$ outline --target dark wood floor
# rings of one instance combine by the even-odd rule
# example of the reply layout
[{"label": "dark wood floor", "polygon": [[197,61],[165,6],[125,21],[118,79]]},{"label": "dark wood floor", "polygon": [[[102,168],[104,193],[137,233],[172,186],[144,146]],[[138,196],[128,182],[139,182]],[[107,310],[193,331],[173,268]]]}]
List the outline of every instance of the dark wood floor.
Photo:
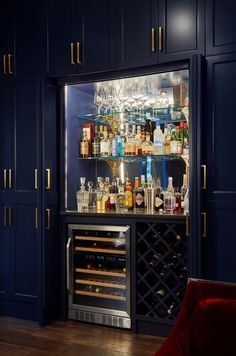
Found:
[{"label": "dark wood floor", "polygon": [[53,323],[47,327],[41,328],[35,323],[28,321],[23,321],[4,317],[0,317],[0,355],[9,356],[29,356],[62,355],[91,356],[123,356],[127,355],[136,356],[151,356],[160,346],[164,339],[159,337],[136,334],[131,334],[130,331],[107,327],[70,321],[65,323],[58,321]]}]

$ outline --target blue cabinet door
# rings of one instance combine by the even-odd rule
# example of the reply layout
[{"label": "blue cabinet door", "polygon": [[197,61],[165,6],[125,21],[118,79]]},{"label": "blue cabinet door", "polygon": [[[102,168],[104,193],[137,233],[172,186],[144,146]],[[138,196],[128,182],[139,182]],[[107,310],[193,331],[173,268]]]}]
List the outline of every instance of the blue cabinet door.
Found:
[{"label": "blue cabinet door", "polygon": [[11,261],[12,255],[11,250],[12,252],[12,243],[9,232],[9,228],[8,219],[9,217],[8,202],[4,199],[3,194],[0,194],[0,233],[1,237],[0,242],[0,300],[10,297],[11,286],[12,272],[11,266],[12,267]]},{"label": "blue cabinet door", "polygon": [[15,91],[14,87],[10,84],[6,83],[0,83],[0,95],[1,99],[0,112],[0,191],[8,192],[11,188],[10,179],[10,173],[14,162],[13,158],[14,152],[14,125],[15,103]]},{"label": "blue cabinet door", "polygon": [[149,0],[145,1],[139,0],[135,0],[127,1],[123,0],[116,3],[117,8],[116,10],[117,16],[116,23],[117,39],[116,37],[117,45],[117,53],[116,53],[118,65],[128,67],[147,65],[157,63],[158,44],[157,31],[158,25],[157,2],[156,0]]},{"label": "blue cabinet door", "polygon": [[43,1],[37,3],[30,0],[17,0],[15,3],[15,34],[14,38],[15,42],[15,59],[14,72],[17,77],[28,78],[35,78],[39,76],[43,73],[44,67],[46,64],[46,56],[45,49],[43,45],[46,40],[46,13]]},{"label": "blue cabinet door", "polygon": [[236,78],[236,54],[231,54],[212,57],[207,58],[207,94],[206,101],[207,105],[206,118],[206,154],[207,178],[206,201],[206,223],[207,231],[205,241],[206,248],[205,255],[205,275],[207,279],[211,279],[232,282],[236,282],[236,265],[235,252],[236,248],[235,231],[236,207],[236,182],[235,157],[236,153],[235,138],[235,116],[234,118],[235,104],[234,93]]},{"label": "blue cabinet door", "polygon": [[218,0],[207,0],[206,3],[206,54],[209,55],[228,53],[236,51],[236,39],[235,35],[236,31],[236,25],[235,21],[236,13],[236,2],[233,0],[228,0],[224,1]]},{"label": "blue cabinet door", "polygon": [[[48,71],[50,76],[55,76],[59,77],[76,74],[77,69],[76,42],[80,41],[76,35],[77,22],[80,24],[80,18],[77,13],[77,1],[73,0],[69,1],[65,0],[49,0],[48,3]],[[78,1],[78,5],[79,7],[82,1]]]},{"label": "blue cabinet door", "polygon": [[171,0],[160,0],[159,5],[160,20],[158,32],[160,31],[160,43],[159,54],[160,62],[165,62],[169,60],[182,59],[190,57],[193,53],[203,53],[204,49],[204,0],[177,0],[179,1]]},{"label": "blue cabinet door", "polygon": [[14,71],[14,59],[15,55],[14,50],[14,8],[12,0],[2,1],[0,8],[0,77],[6,77],[11,76]]}]

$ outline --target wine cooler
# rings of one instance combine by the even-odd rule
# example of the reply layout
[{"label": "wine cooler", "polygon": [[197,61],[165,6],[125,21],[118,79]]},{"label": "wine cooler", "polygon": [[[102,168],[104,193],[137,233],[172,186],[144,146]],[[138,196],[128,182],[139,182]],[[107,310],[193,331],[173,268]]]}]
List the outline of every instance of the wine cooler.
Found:
[{"label": "wine cooler", "polygon": [[130,226],[108,226],[94,225],[68,224],[68,231],[67,256],[67,274],[68,306],[68,315],[69,319],[101,324],[125,328],[131,328],[130,309],[130,254],[129,250],[130,244]]}]

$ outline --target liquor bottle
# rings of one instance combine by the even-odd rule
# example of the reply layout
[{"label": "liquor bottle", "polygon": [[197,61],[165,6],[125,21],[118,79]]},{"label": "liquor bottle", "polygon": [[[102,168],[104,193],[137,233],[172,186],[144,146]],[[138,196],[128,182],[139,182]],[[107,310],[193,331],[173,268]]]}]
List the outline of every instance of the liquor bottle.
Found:
[{"label": "liquor bottle", "polygon": [[80,142],[80,157],[90,157],[90,155],[91,149],[90,151],[91,146],[89,141],[87,137],[87,132],[85,131],[83,131],[83,137],[81,141]]},{"label": "liquor bottle", "polygon": [[96,211],[99,212],[104,212],[103,209],[103,197],[105,193],[104,186],[103,178],[99,177],[100,178],[99,182],[99,186],[97,190],[96,191]]},{"label": "liquor bottle", "polygon": [[146,140],[142,143],[141,147],[142,149],[142,153],[144,156],[153,155],[153,144],[150,140],[150,135],[147,131],[146,133]]},{"label": "liquor bottle", "polygon": [[100,156],[103,157],[108,157],[110,154],[110,142],[108,138],[108,135],[107,128],[108,127],[104,126],[103,137],[100,141]]},{"label": "liquor bottle", "polygon": [[103,212],[109,212],[110,210],[110,179],[109,177],[105,177],[104,188],[104,195],[102,199],[102,208]]},{"label": "liquor bottle", "polygon": [[147,135],[148,132],[151,141],[153,142],[153,126],[151,120],[151,115],[148,111],[146,114],[146,116],[144,130],[145,131],[145,135]]},{"label": "liquor bottle", "polygon": [[79,212],[83,212],[88,211],[89,198],[88,193],[85,188],[85,182],[86,178],[84,177],[80,177],[80,184],[81,182],[80,190],[76,192],[77,206],[78,213]]},{"label": "liquor bottle", "polygon": [[164,145],[165,149],[165,154],[167,155],[171,153],[170,145],[171,137],[171,129],[172,125],[170,124],[168,124],[167,127],[167,132],[166,132]]},{"label": "liquor bottle", "polygon": [[99,132],[98,137],[99,135],[99,140],[100,142],[103,138],[103,125],[100,125],[99,128]]},{"label": "liquor bottle", "polygon": [[189,212],[189,189],[188,187],[184,197],[184,214],[188,214]]},{"label": "liquor bottle", "polygon": [[124,126],[122,123],[119,130],[120,135],[119,133],[118,138],[118,156],[124,156],[124,152],[125,136]]},{"label": "liquor bottle", "polygon": [[185,136],[183,144],[183,155],[189,155],[189,147],[188,140]]},{"label": "liquor bottle", "polygon": [[116,129],[115,132],[115,137],[114,135],[111,141],[111,154],[114,158],[115,157],[119,155],[118,152],[118,134]]},{"label": "liquor bottle", "polygon": [[180,190],[181,198],[181,211],[183,214],[184,210],[184,198],[187,191],[187,176],[185,173],[183,176],[183,184]]},{"label": "liquor bottle", "polygon": [[132,128],[131,140],[130,151],[130,155],[134,155],[135,157],[136,153],[136,139],[135,141],[136,135],[136,125],[134,124],[133,123]]},{"label": "liquor bottle", "polygon": [[134,196],[134,208],[136,212],[143,212],[145,207],[144,200],[144,190],[142,186],[142,185],[139,184],[139,178],[137,177],[135,177],[135,181]]},{"label": "liquor bottle", "polygon": [[115,211],[116,209],[116,200],[118,191],[117,187],[116,180],[117,179],[113,178],[111,187],[110,192],[110,209],[111,211]]},{"label": "liquor bottle", "polygon": [[125,188],[123,184],[121,182],[118,186],[118,191],[116,199],[116,212],[119,213],[124,213],[128,211],[128,204],[126,203],[127,199],[127,197],[125,193]]},{"label": "liquor bottle", "polygon": [[181,192],[180,194],[179,189],[177,186],[175,189],[175,212],[176,214],[180,214],[182,213],[181,202]]},{"label": "liquor bottle", "polygon": [[170,177],[168,179],[168,185],[167,189],[164,194],[164,210],[165,210],[167,214],[173,214],[175,207],[175,200],[173,184],[173,179],[174,178]]},{"label": "liquor bottle", "polygon": [[126,197],[126,205],[128,209],[128,210],[132,210],[133,208],[133,190],[131,181],[127,178],[126,183],[126,189],[125,193]]},{"label": "liquor bottle", "polygon": [[111,185],[110,184],[110,178],[109,177],[105,177],[104,187],[105,193],[110,194]]},{"label": "liquor bottle", "polygon": [[162,269],[159,273],[160,278],[164,279],[165,278],[166,278],[169,271],[169,269],[167,265],[164,265]]},{"label": "liquor bottle", "polygon": [[142,145],[141,132],[141,126],[139,125],[137,125],[137,132],[135,136],[136,153],[137,156],[141,156],[142,154],[141,143]]},{"label": "liquor bottle", "polygon": [[154,153],[156,155],[162,155],[163,153],[163,133],[160,127],[160,119],[157,119],[156,122],[156,128],[153,133]]},{"label": "liquor bottle", "polygon": [[163,210],[164,204],[164,198],[163,189],[161,185],[161,181],[159,176],[157,179],[156,190],[155,205],[155,209],[156,211]]},{"label": "liquor bottle", "polygon": [[100,155],[100,143],[99,136],[97,130],[97,126],[95,126],[95,133],[94,137],[92,141],[92,156],[95,157]]},{"label": "liquor bottle", "polygon": [[149,266],[152,268],[155,268],[162,264],[162,258],[161,254],[157,254],[159,253],[155,254],[151,257],[151,258],[149,262]]}]

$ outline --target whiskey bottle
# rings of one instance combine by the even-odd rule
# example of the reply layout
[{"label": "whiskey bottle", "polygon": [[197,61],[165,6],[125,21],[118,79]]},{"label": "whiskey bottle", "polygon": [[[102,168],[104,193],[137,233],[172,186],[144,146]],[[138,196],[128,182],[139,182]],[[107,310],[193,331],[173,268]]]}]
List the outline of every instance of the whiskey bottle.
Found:
[{"label": "whiskey bottle", "polygon": [[111,187],[110,192],[110,209],[111,211],[115,211],[116,209],[116,202],[118,190],[117,187],[116,180],[117,179],[113,178]]},{"label": "whiskey bottle", "polygon": [[90,143],[87,137],[87,132],[85,131],[83,131],[83,137],[81,141],[80,142],[80,157],[84,157],[83,158],[91,156],[90,155]]},{"label": "whiskey bottle", "polygon": [[133,208],[133,190],[131,181],[127,178],[126,185],[126,189],[125,193],[126,197],[126,203],[128,210],[132,210]]},{"label": "whiskey bottle", "polygon": [[108,138],[107,128],[108,127],[104,126],[103,138],[101,139],[100,144],[100,153],[101,157],[108,157],[110,154],[110,142]]},{"label": "whiskey bottle", "polygon": [[97,126],[95,126],[95,132],[94,139],[92,141],[92,156],[95,157],[99,156],[100,154],[100,143],[99,136],[97,130]]},{"label": "whiskey bottle", "polygon": [[146,140],[142,143],[141,147],[142,151],[142,153],[144,156],[153,155],[153,144],[150,140],[150,135],[147,131],[146,133]]}]

